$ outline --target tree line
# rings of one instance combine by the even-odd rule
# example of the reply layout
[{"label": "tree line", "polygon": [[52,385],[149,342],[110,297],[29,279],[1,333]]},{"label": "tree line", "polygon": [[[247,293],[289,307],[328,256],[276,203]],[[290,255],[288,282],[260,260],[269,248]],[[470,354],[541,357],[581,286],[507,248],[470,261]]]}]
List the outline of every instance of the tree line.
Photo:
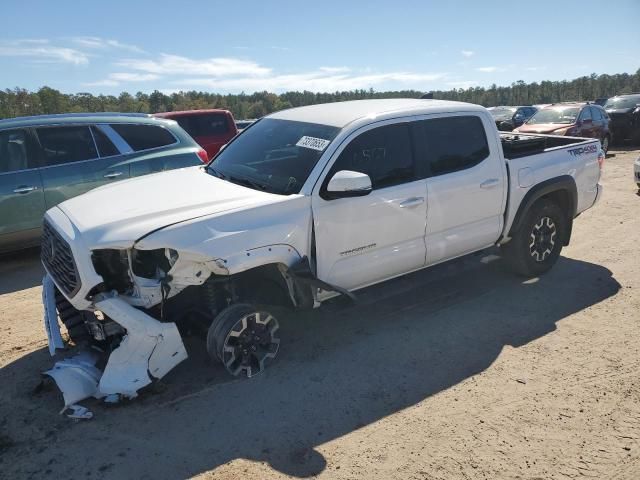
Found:
[{"label": "tree line", "polygon": [[[65,94],[47,85],[34,92],[18,87],[0,91],[0,118],[9,118],[18,116],[76,112],[101,112],[105,111],[154,113],[168,111],[213,108],[229,109],[237,119],[258,118],[272,112],[288,108],[321,103],[374,98],[418,98],[424,93],[416,90],[392,91],[357,90],[329,93],[316,93],[308,91],[277,94],[264,91],[251,94],[223,94],[193,91],[184,91],[168,94],[156,90],[151,93],[138,92],[134,95],[123,91],[120,95],[94,95],[90,93]],[[580,100],[587,100],[640,91],[640,69],[633,74],[626,73],[610,75],[605,74],[585,76],[569,81],[547,81],[527,83],[521,80],[507,86],[473,87],[465,89],[439,90],[432,92],[433,98],[462,101],[488,106],[503,105],[525,105]]]}]

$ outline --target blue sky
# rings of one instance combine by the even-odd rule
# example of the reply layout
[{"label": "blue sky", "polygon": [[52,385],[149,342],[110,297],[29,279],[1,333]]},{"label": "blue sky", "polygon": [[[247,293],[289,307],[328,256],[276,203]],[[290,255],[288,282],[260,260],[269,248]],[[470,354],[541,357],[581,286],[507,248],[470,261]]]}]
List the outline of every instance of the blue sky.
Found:
[{"label": "blue sky", "polygon": [[120,92],[198,90],[226,93],[299,90],[330,91],[363,88],[432,90],[508,84],[517,80],[531,81],[571,79],[592,73],[632,73],[640,68],[640,0],[594,1],[590,0],[480,1],[376,1],[324,0],[320,2],[286,1],[191,1],[169,2],[140,0],[93,2],[58,0],[19,2],[11,0],[3,3],[0,36],[0,88],[24,87],[33,90],[45,85],[64,91],[115,94]]}]

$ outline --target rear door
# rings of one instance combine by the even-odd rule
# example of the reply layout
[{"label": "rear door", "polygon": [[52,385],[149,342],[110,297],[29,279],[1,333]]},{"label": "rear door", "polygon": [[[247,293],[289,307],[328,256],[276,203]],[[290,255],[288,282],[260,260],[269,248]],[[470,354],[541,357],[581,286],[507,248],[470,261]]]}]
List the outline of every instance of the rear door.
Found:
[{"label": "rear door", "polygon": [[179,125],[200,145],[206,150],[210,160],[219,151],[221,147],[229,141],[236,133],[236,129],[228,115],[224,113],[205,113],[203,114],[183,115],[175,118]]},{"label": "rear door", "polygon": [[34,145],[34,140],[29,129],[11,129],[0,131],[0,251],[18,248],[38,243],[41,229],[42,220],[45,210],[43,187],[38,167],[38,159]]},{"label": "rear door", "polygon": [[506,168],[495,143],[495,136],[487,137],[486,131],[495,131],[489,120],[479,116],[461,113],[454,115],[450,114],[432,116],[414,124],[413,135],[419,176],[427,179],[427,214],[426,234],[427,264],[433,264],[489,246],[496,242],[502,230],[507,187]]},{"label": "rear door", "polygon": [[129,177],[129,168],[114,143],[97,126],[83,125],[38,127],[35,129],[39,143],[43,166],[41,170],[46,208],[50,208],[68,199],[110,182]]}]

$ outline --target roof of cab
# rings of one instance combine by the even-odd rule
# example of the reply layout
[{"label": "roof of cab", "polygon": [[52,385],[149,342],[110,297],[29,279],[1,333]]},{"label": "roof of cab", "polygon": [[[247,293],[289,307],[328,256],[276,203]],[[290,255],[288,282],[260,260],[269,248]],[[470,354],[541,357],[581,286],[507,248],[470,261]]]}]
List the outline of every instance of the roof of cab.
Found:
[{"label": "roof of cab", "polygon": [[161,122],[172,122],[172,120],[156,118],[148,114],[136,113],[100,112],[96,113],[74,113],[43,115],[18,117],[0,120],[0,128],[27,127],[33,126],[88,123],[145,123],[149,124]]},{"label": "roof of cab", "polygon": [[401,116],[443,112],[483,110],[484,108],[480,106],[462,102],[426,99],[396,98],[398,99],[379,99],[348,101],[312,105],[279,111],[268,116],[275,119],[290,120],[329,125],[341,128],[359,119],[367,118],[390,117],[397,113]]}]

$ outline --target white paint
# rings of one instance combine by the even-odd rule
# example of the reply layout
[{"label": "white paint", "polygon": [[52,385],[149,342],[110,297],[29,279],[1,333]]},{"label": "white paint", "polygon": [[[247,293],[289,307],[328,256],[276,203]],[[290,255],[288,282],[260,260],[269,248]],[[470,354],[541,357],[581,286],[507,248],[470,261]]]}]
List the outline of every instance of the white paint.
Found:
[{"label": "white paint", "polygon": [[127,333],[118,347],[110,355],[99,385],[100,392],[105,395],[118,393],[130,398],[136,397],[139,389],[151,383],[150,373],[154,378],[161,378],[179,363],[187,358],[187,353],[175,324],[159,322],[143,312],[131,306],[118,297],[113,297],[97,301],[95,306],[126,329]]},{"label": "white paint", "polygon": [[50,355],[54,356],[57,349],[64,349],[65,347],[64,342],[61,335],[57,316],[55,300],[55,286],[50,276],[46,274],[43,279],[42,297],[44,310],[44,325],[48,340],[48,347]]}]

